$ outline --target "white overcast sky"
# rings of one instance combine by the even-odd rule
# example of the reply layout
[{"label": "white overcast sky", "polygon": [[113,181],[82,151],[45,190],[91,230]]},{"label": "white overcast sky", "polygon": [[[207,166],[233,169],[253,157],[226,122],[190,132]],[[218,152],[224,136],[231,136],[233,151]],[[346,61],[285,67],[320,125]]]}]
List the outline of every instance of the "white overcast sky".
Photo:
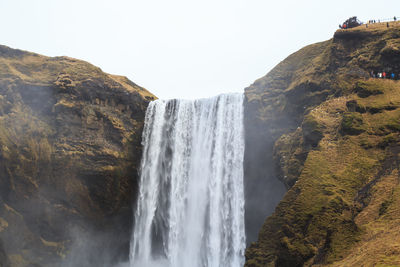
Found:
[{"label": "white overcast sky", "polygon": [[242,91],[256,79],[264,75],[283,59],[303,46],[331,38],[339,23],[351,16],[357,15],[361,20],[391,18],[396,15],[400,18],[400,0],[375,1],[365,0],[337,0],[333,1],[315,0],[196,0],[108,0],[0,0],[0,44],[51,56],[64,55],[88,61],[108,73],[124,75],[161,98],[195,98],[212,96],[220,93]]}]

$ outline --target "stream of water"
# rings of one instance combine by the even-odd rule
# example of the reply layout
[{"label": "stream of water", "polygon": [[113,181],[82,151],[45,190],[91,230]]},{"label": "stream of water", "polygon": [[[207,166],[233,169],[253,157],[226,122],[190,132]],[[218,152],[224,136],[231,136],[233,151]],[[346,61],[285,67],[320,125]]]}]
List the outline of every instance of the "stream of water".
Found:
[{"label": "stream of water", "polygon": [[157,100],[150,103],[147,109],[143,134],[143,154],[140,173],[139,196],[135,213],[135,220],[131,242],[130,267],[236,267],[243,266],[245,245],[243,174],[244,140],[243,117],[243,94],[224,94],[209,99],[189,100]]}]

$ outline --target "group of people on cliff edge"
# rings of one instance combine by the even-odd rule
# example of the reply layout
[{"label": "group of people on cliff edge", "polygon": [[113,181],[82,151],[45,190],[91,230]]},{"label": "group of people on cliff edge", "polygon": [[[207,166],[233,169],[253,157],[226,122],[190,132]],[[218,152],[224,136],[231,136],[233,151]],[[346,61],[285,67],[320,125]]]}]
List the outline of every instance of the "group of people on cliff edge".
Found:
[{"label": "group of people on cliff edge", "polygon": [[370,73],[370,75],[372,78],[376,78],[389,79],[398,80],[400,77],[400,73],[396,74],[394,73],[396,72],[385,72],[387,71],[380,72],[376,72],[372,70]]}]

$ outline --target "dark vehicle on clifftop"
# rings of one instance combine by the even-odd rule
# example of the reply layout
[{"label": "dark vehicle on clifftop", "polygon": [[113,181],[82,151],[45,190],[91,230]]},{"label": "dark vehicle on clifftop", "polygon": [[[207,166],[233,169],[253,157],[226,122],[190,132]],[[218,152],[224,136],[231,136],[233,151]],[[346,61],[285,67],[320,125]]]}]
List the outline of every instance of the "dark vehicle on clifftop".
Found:
[{"label": "dark vehicle on clifftop", "polygon": [[340,24],[340,28],[345,29],[352,28],[362,25],[362,22],[360,20],[359,21],[355,15],[354,17],[352,17],[348,19],[341,25]]}]

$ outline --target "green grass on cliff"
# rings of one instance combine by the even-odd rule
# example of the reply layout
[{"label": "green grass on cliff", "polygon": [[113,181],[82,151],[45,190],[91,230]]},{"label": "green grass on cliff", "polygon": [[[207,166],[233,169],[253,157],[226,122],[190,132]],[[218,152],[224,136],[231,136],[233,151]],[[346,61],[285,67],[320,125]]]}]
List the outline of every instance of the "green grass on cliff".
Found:
[{"label": "green grass on cliff", "polygon": [[[400,48],[398,28],[377,28],[371,29],[357,28],[347,32],[337,32],[334,39],[305,48],[287,58],[265,77],[255,82],[246,92],[250,103],[260,106],[258,114],[265,123],[281,125],[273,119],[295,118],[295,123],[276,141],[274,153],[279,175],[290,188],[273,215],[266,220],[259,234],[259,239],[246,250],[246,266],[361,266],[400,266],[400,247],[397,223],[400,219],[397,204],[400,198],[398,194],[400,159],[400,81],[369,78],[369,70],[400,71],[400,63],[396,57]],[[298,62],[304,57],[303,65]]]},{"label": "green grass on cliff", "polygon": [[[312,110],[303,123],[303,130],[314,127],[324,135],[317,148],[310,150],[297,182],[289,191],[276,210],[275,214],[269,218],[260,233],[259,240],[252,251],[258,251],[256,247],[275,247],[271,255],[266,257],[273,259],[274,252],[278,257],[273,261],[280,266],[294,266],[320,264],[327,264],[344,259],[350,250],[360,242],[365,234],[365,230],[362,224],[358,224],[354,219],[359,212],[359,204],[356,200],[362,188],[375,179],[379,179],[385,158],[390,157],[387,147],[400,140],[397,126],[400,122],[400,109],[397,103],[397,92],[400,92],[400,82],[379,80],[370,80],[363,83],[374,88],[380,89],[383,93],[361,98],[355,94],[340,99],[333,99]],[[377,113],[349,111],[345,104],[351,100],[359,102],[366,106],[384,107],[391,103],[396,103],[396,109],[388,111],[384,109]],[[252,256],[254,265],[249,262],[247,266],[257,266],[257,252]]]}]

